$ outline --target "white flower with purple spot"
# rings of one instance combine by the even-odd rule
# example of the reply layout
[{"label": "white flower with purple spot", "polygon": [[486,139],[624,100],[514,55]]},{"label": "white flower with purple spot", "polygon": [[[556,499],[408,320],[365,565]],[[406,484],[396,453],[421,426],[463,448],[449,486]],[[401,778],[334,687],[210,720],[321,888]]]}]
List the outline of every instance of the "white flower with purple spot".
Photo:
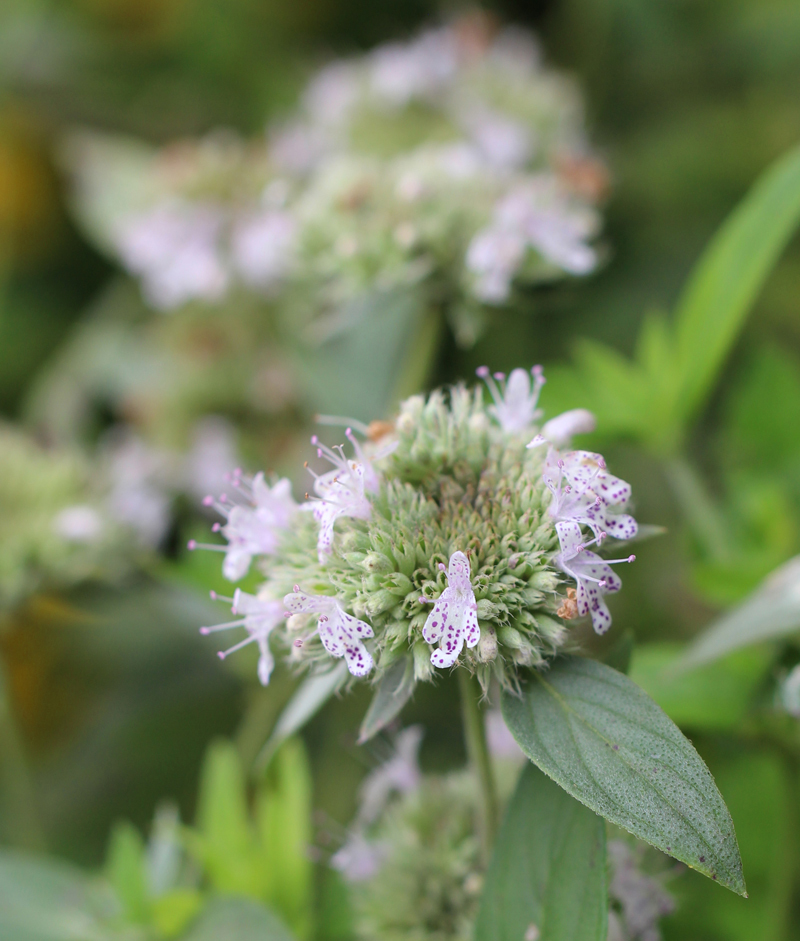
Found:
[{"label": "white flower with purple spot", "polygon": [[[457,551],[451,555],[447,572],[448,586],[436,602],[423,627],[423,636],[426,642],[432,645],[439,642],[439,647],[431,653],[431,662],[434,666],[442,668],[454,666],[465,644],[469,648],[474,648],[481,639],[477,616],[477,606],[473,589],[471,585],[469,560],[463,552]],[[419,599],[426,603],[430,603],[430,599]],[[444,566],[440,564],[440,568],[444,571]]]},{"label": "white flower with purple spot", "polygon": [[582,616],[590,615],[595,633],[604,634],[612,624],[611,617],[603,595],[621,590],[621,580],[612,570],[611,565],[635,560],[634,554],[624,559],[605,560],[586,547],[601,540],[597,539],[585,544],[579,524],[574,521],[560,521],[556,525],[561,550],[554,559],[561,570],[575,579],[577,587],[576,599],[578,614]]},{"label": "white flower with purple spot", "polygon": [[373,668],[373,659],[362,640],[374,637],[372,626],[345,612],[341,605],[334,597],[306,594],[295,584],[293,592],[285,596],[284,604],[290,615],[299,614],[310,614],[318,616],[318,631],[322,644],[331,656],[338,658],[344,657],[351,674],[358,677],[367,675]]},{"label": "white flower with purple spot", "polygon": [[487,409],[497,420],[507,434],[518,434],[528,429],[541,414],[541,410],[536,408],[541,390],[546,381],[541,366],[533,366],[530,377],[525,370],[519,368],[512,371],[507,380],[504,373],[491,374],[488,367],[483,366],[476,371],[478,376],[484,380],[495,403]]},{"label": "white flower with purple spot", "polygon": [[237,581],[247,575],[253,556],[273,554],[277,550],[281,532],[287,528],[298,507],[291,494],[291,482],[286,478],[279,479],[271,488],[266,482],[263,473],[258,473],[252,480],[241,477],[241,472],[237,470],[232,477],[232,486],[250,501],[250,505],[235,504],[223,493],[218,501],[209,496],[204,499],[204,505],[213,507],[228,520],[225,524],[215,524],[212,530],[221,532],[228,540],[228,546],[200,544],[193,540],[189,542],[189,549],[201,548],[224,552],[223,574],[229,581]]},{"label": "white flower with purple spot", "polygon": [[232,621],[209,627],[200,627],[201,634],[208,634],[241,626],[245,628],[249,636],[229,649],[219,652],[218,656],[223,660],[230,654],[254,642],[258,644],[260,652],[258,667],[258,676],[262,685],[267,686],[274,664],[274,658],[269,647],[269,638],[273,629],[285,620],[285,606],[281,601],[266,597],[252,595],[237,589],[232,599],[211,593],[212,598],[232,602],[232,612],[244,616]]},{"label": "white flower with purple spot", "polygon": [[563,455],[554,448],[549,449],[542,478],[553,496],[548,511],[550,516],[557,521],[571,521],[590,527],[596,538],[601,539],[608,535],[618,539],[632,539],[638,531],[638,525],[632,516],[619,512],[627,503],[631,494],[631,486],[608,472],[602,455],[585,451],[571,451]]},{"label": "white flower with purple spot", "polygon": [[333,546],[335,520],[342,516],[360,519],[369,519],[373,507],[366,493],[376,491],[380,485],[379,477],[372,464],[367,458],[352,431],[349,427],[345,434],[354,446],[358,460],[351,460],[345,456],[343,446],[337,446],[332,449],[321,444],[317,436],[311,437],[312,444],[316,446],[318,457],[324,458],[334,465],[334,469],[322,475],[311,472],[315,478],[314,489],[317,497],[303,506],[312,512],[319,524],[318,547],[318,556],[321,563],[331,554]]}]

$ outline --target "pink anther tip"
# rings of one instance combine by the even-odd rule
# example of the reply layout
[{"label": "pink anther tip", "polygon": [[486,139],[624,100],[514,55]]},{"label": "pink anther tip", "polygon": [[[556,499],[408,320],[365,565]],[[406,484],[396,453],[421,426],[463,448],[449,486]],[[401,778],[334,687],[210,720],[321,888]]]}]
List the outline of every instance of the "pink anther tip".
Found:
[{"label": "pink anther tip", "polygon": [[300,592],[300,588],[299,585],[295,584],[293,587],[293,591],[297,593],[298,592]]},{"label": "pink anther tip", "polygon": [[498,381],[503,381],[506,377],[505,373],[501,372],[495,372],[494,374],[494,378]]},{"label": "pink anther tip", "polygon": [[636,558],[635,554],[631,554],[628,559],[628,562],[634,562]]},{"label": "pink anther tip", "polygon": [[476,375],[480,378],[487,378],[490,372],[488,366],[481,366],[476,369]]},{"label": "pink anther tip", "polygon": [[202,506],[210,506],[213,504],[214,500],[212,495],[206,495],[202,501]]},{"label": "pink anther tip", "polygon": [[203,635],[206,635],[210,633],[210,629],[209,628],[204,626],[199,629],[199,633]]},{"label": "pink anther tip", "polygon": [[224,660],[227,654],[223,651],[219,651],[217,654],[220,660]]},{"label": "pink anther tip", "polygon": [[218,596],[215,590],[210,590],[209,595],[212,600],[216,600]]},{"label": "pink anther tip", "polygon": [[197,544],[196,540],[192,539],[190,540],[189,540],[187,544],[187,548],[190,550],[194,550],[197,548]]}]

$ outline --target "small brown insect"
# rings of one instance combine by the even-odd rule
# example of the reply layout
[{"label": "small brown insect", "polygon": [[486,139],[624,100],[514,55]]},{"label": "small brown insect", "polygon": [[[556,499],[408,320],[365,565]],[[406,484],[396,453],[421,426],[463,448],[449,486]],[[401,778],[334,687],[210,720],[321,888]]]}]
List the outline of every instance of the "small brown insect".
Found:
[{"label": "small brown insect", "polygon": [[575,619],[578,615],[576,595],[576,588],[567,588],[567,597],[559,608],[556,613],[558,617],[567,620]]}]

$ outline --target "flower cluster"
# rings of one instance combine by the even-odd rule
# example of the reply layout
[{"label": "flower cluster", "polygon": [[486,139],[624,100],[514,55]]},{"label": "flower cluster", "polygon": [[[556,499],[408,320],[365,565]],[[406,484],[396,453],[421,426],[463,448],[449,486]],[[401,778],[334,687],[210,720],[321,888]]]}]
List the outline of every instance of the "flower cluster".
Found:
[{"label": "flower cluster", "polygon": [[467,309],[506,303],[515,282],[531,283],[590,272],[598,261],[590,242],[600,228],[596,205],[605,187],[604,170],[591,156],[585,140],[580,96],[570,80],[543,67],[533,37],[520,30],[497,31],[487,19],[470,15],[405,42],[387,44],[357,58],[332,62],[311,78],[295,116],[269,128],[263,140],[249,145],[226,133],[156,151],[131,150],[98,137],[76,137],[67,153],[85,226],[141,281],[145,297],[155,308],[170,310],[197,299],[217,305],[237,287],[286,298],[291,312],[311,306],[317,315],[366,291],[426,282],[441,307],[442,297],[460,336],[467,337]]},{"label": "flower cluster", "polygon": [[557,449],[571,434],[592,428],[592,415],[579,409],[539,425],[538,395],[544,380],[539,366],[529,373],[516,369],[508,378],[479,369],[489,386],[493,403],[486,404],[482,388],[459,387],[405,400],[395,421],[363,428],[367,441],[362,445],[349,427],[345,433],[354,452],[349,458],[343,445],[328,449],[314,436],[317,457],[332,468],[313,473],[315,494],[297,506],[284,479],[269,487],[261,474],[248,483],[236,472],[232,481],[245,503],[208,499],[228,521],[214,527],[226,537],[224,572],[234,582],[245,574],[254,555],[267,579],[256,597],[237,592],[230,602],[243,619],[224,626],[242,625],[262,649],[260,676],[265,683],[273,664],[267,641],[275,634],[293,662],[324,666],[332,658],[343,658],[352,677],[378,677],[404,657],[417,681],[431,678],[435,670],[460,665],[475,673],[486,688],[493,677],[504,686],[515,686],[518,668],[539,665],[552,658],[568,639],[567,622],[578,615],[591,615],[595,631],[604,632],[612,621],[603,597],[622,585],[610,566],[617,560],[605,560],[595,552],[607,537],[631,539],[637,523],[622,510],[630,495],[629,485],[610,475],[600,454]]}]

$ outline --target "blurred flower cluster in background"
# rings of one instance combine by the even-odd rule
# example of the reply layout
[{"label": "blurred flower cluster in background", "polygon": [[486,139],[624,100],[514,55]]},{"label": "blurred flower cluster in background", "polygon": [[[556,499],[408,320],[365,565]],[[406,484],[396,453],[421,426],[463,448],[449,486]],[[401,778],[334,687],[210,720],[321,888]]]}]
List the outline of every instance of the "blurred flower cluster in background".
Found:
[{"label": "blurred flower cluster in background", "polygon": [[[787,941],[798,932],[795,796],[800,754],[800,572],[800,265],[790,165],[777,163],[800,139],[800,10],[794,0],[710,0],[703,4],[608,0],[496,0],[482,4],[346,0],[6,0],[0,12],[0,784],[0,920],[7,902],[9,937],[56,941],[62,923],[99,939],[213,938],[238,918],[256,937],[416,941],[472,938],[488,864],[474,822],[479,794],[467,771],[456,676],[430,664],[431,645],[406,639],[398,609],[422,631],[457,547],[437,541],[425,580],[390,558],[401,523],[421,546],[430,534],[401,499],[401,485],[430,497],[429,467],[470,489],[468,446],[445,474],[434,437],[463,405],[464,436],[506,483],[520,517],[531,507],[497,441],[539,429],[536,395],[547,416],[574,415],[564,436],[629,483],[637,564],[602,579],[614,627],[601,637],[576,557],[590,536],[553,531],[491,555],[502,592],[472,578],[484,638],[463,655],[495,706],[499,686],[567,644],[630,674],[690,737],[713,773],[735,821],[751,898],[744,902],[613,828],[609,835],[609,938],[648,941]],[[375,622],[377,671],[356,686],[343,668],[301,677],[296,666],[328,664],[326,638],[296,647],[329,584],[355,617]],[[281,517],[290,548],[275,564],[274,597],[263,595],[265,545],[251,543],[235,491],[243,487]],[[585,516],[556,515],[580,473],[545,444],[522,457],[554,522],[575,519],[603,540]],[[501,808],[511,801],[522,760],[496,709],[483,710]],[[232,603],[257,644],[222,663],[197,628],[223,620],[216,596]],[[764,219],[786,219],[782,236],[752,224],[753,240],[694,267],[727,218],[745,225],[773,181]],[[725,302],[699,282],[716,267],[748,272],[738,315],[710,321]],[[398,484],[386,506],[347,468],[345,427],[362,467]],[[349,562],[325,567],[324,527],[333,520]],[[524,368],[529,415],[515,428],[511,378]],[[372,503],[387,520],[379,552],[364,541]],[[302,465],[318,449],[340,476],[314,480]],[[212,528],[228,537],[227,557],[186,547],[213,542]],[[386,676],[399,707],[389,709],[369,685]],[[34,872],[17,850],[49,855],[47,876]],[[266,602],[273,603],[282,641],[269,648]],[[313,513],[294,513],[308,489]]]}]

